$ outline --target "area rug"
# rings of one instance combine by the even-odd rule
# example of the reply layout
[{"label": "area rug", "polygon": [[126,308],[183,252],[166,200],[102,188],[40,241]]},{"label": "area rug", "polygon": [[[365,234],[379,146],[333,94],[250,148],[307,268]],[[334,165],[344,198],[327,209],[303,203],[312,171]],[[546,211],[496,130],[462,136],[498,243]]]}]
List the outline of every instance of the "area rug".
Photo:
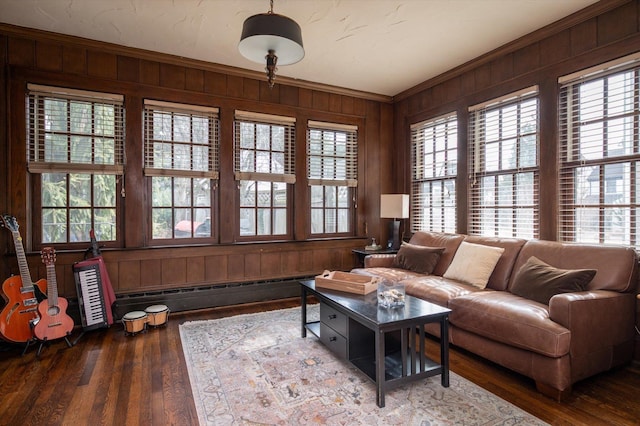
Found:
[{"label": "area rug", "polygon": [[[443,388],[439,377],[428,378],[387,392],[385,408],[377,408],[375,384],[346,361],[340,360],[311,334],[306,339],[300,336],[300,307],[282,310],[237,316],[214,320],[188,322],[180,325],[180,334],[194,399],[201,425],[431,425],[541,425],[546,424],[536,418],[454,373],[450,372],[450,388]],[[318,318],[317,304],[309,307],[308,319]]]}]

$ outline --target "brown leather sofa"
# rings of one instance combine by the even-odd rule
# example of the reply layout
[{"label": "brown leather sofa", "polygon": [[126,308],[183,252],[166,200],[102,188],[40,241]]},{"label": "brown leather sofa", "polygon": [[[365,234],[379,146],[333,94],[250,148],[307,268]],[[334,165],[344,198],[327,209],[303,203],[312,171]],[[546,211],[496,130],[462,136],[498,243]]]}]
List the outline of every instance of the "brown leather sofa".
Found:
[{"label": "brown leather sofa", "polygon": [[[634,249],[627,247],[569,244],[549,241],[483,237],[427,232],[418,232],[411,237],[410,244],[444,249],[432,273],[428,275],[393,266],[395,255],[370,255],[365,258],[365,267],[355,269],[351,272],[403,281],[407,294],[450,308],[450,343],[463,348],[533,379],[539,391],[559,401],[571,392],[572,383],[631,361],[633,355],[636,294],[637,290],[638,257]],[[584,291],[565,293],[553,296],[547,305],[511,293],[515,275],[532,255],[556,268],[569,269],[589,268],[597,271]],[[443,277],[462,241],[505,248],[484,289]],[[435,327],[427,327],[428,333],[438,336],[440,331]]]}]

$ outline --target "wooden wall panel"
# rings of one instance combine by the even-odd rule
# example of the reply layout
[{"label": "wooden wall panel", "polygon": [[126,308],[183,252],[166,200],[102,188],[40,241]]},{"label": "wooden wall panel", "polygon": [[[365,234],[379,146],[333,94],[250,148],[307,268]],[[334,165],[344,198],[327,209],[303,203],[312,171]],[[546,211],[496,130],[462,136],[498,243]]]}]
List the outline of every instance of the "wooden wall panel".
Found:
[{"label": "wooden wall panel", "polygon": [[183,257],[170,257],[163,260],[161,264],[161,283],[163,287],[174,287],[177,285],[184,285],[187,281],[187,258]]},{"label": "wooden wall panel", "polygon": [[632,1],[622,6],[602,15],[598,19],[597,35],[598,39],[598,44],[602,46],[622,39],[638,32],[638,10],[640,6],[638,1]]},{"label": "wooden wall panel", "polygon": [[186,89],[185,88],[185,68],[171,64],[160,64],[160,85],[164,87],[182,90]]},{"label": "wooden wall panel", "polygon": [[218,283],[227,281],[229,278],[228,272],[229,268],[228,263],[228,257],[223,255],[214,255],[210,256],[205,256],[205,271],[204,282]]},{"label": "wooden wall panel", "polygon": [[138,82],[140,73],[140,60],[134,58],[123,56],[119,56],[117,59],[117,70],[118,80],[130,82]]},{"label": "wooden wall panel", "polygon": [[236,76],[227,76],[226,81],[226,94],[228,97],[241,98],[243,94],[243,87],[244,79],[240,77]]},{"label": "wooden wall panel", "polygon": [[81,75],[86,74],[87,69],[86,50],[80,47],[74,46],[63,46],[63,50],[62,54],[63,60],[63,73],[68,74],[74,74]]},{"label": "wooden wall panel", "polygon": [[490,67],[491,71],[491,84],[494,85],[499,84],[504,81],[513,78],[513,54],[507,54],[491,62]]},{"label": "wooden wall panel", "polygon": [[8,64],[11,65],[27,67],[33,67],[35,63],[35,41],[16,37],[9,37],[8,42]]},{"label": "wooden wall panel", "polygon": [[244,259],[244,279],[253,280],[258,280],[267,275],[262,275],[261,252],[255,252],[253,253],[245,253],[243,257]]},{"label": "wooden wall panel", "polygon": [[572,55],[579,55],[585,52],[587,52],[597,47],[597,20],[594,18],[575,26],[571,28],[571,49]]},{"label": "wooden wall panel", "polygon": [[280,252],[270,253],[261,253],[259,261],[260,267],[260,276],[280,276],[282,272],[281,265],[282,267],[282,255]]},{"label": "wooden wall panel", "polygon": [[200,284],[205,282],[205,256],[192,256],[186,258],[186,277],[185,282],[188,284]]},{"label": "wooden wall panel", "polygon": [[329,94],[321,92],[314,90],[312,94],[312,109],[316,110],[325,111],[329,111]]},{"label": "wooden wall panel", "polygon": [[117,79],[117,56],[111,53],[95,51],[87,51],[87,74],[90,76],[109,79]]},{"label": "wooden wall panel", "polygon": [[62,71],[62,45],[46,42],[36,42],[36,66],[41,69],[51,71]]},{"label": "wooden wall panel", "polygon": [[[252,100],[257,100],[261,99],[260,86],[259,82],[256,80],[243,80],[242,91],[243,89],[242,98]],[[265,92],[265,98],[267,95]]]},{"label": "wooden wall panel", "polygon": [[571,31],[565,31],[550,37],[540,42],[540,50],[544,53],[541,58],[541,66],[546,66],[555,64],[562,61],[571,56]]},{"label": "wooden wall panel", "polygon": [[219,73],[215,72],[205,71],[204,80],[204,92],[215,95],[226,95],[226,86],[227,84],[226,75]]},{"label": "wooden wall panel", "polygon": [[[162,276],[163,270],[162,265],[163,261],[160,259],[145,259],[140,262],[142,271],[144,271],[140,278],[140,283],[136,286],[132,284],[134,288],[141,289],[145,287],[158,288],[162,287]],[[114,291],[120,291],[119,281],[114,284]]]},{"label": "wooden wall panel", "polygon": [[540,65],[540,43],[533,43],[533,44],[513,53],[513,75],[519,75],[524,74],[532,70],[537,69]]},{"label": "wooden wall panel", "polygon": [[[131,261],[123,260],[119,262],[119,273],[116,282],[120,291],[135,291],[140,287],[142,270],[141,271],[142,262],[138,260]],[[145,269],[144,274],[148,273]]]},{"label": "wooden wall panel", "polygon": [[159,86],[160,80],[160,64],[154,61],[142,60],[140,62],[140,81],[141,83],[153,86]]}]

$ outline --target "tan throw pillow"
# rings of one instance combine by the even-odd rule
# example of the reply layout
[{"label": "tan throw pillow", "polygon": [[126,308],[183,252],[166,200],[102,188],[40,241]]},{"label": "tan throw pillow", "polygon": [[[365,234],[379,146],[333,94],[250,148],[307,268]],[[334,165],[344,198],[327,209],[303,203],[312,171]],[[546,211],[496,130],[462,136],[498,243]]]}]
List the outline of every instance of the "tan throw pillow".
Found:
[{"label": "tan throw pillow", "polygon": [[442,275],[445,278],[457,280],[474,286],[483,289],[485,288],[494,269],[505,248],[469,243],[463,241],[458,248],[452,261],[446,272]]},{"label": "tan throw pillow", "polygon": [[407,243],[403,243],[395,257],[393,264],[394,267],[410,270],[418,273],[431,274],[439,260],[445,248],[437,247],[430,247],[411,244]]},{"label": "tan throw pillow", "polygon": [[518,271],[514,279],[510,292],[519,296],[548,305],[550,300],[554,295],[562,293],[584,291],[595,275],[597,271],[592,269],[581,269],[573,270],[559,269],[547,264],[532,255],[527,261]]}]

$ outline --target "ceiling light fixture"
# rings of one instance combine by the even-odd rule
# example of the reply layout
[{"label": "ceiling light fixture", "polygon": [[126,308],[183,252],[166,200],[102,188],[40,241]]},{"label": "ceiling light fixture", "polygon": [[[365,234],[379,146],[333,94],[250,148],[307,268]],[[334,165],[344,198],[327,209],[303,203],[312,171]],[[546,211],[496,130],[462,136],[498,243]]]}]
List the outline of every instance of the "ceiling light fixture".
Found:
[{"label": "ceiling light fixture", "polygon": [[300,26],[293,20],[285,16],[273,13],[273,0],[270,0],[270,12],[259,14],[250,17],[245,20],[240,41],[238,47],[241,54],[248,59],[255,62],[262,63],[266,60],[266,66],[265,70],[268,78],[269,87],[273,88],[278,61],[281,65],[287,65],[299,62],[304,56],[304,51]]}]

